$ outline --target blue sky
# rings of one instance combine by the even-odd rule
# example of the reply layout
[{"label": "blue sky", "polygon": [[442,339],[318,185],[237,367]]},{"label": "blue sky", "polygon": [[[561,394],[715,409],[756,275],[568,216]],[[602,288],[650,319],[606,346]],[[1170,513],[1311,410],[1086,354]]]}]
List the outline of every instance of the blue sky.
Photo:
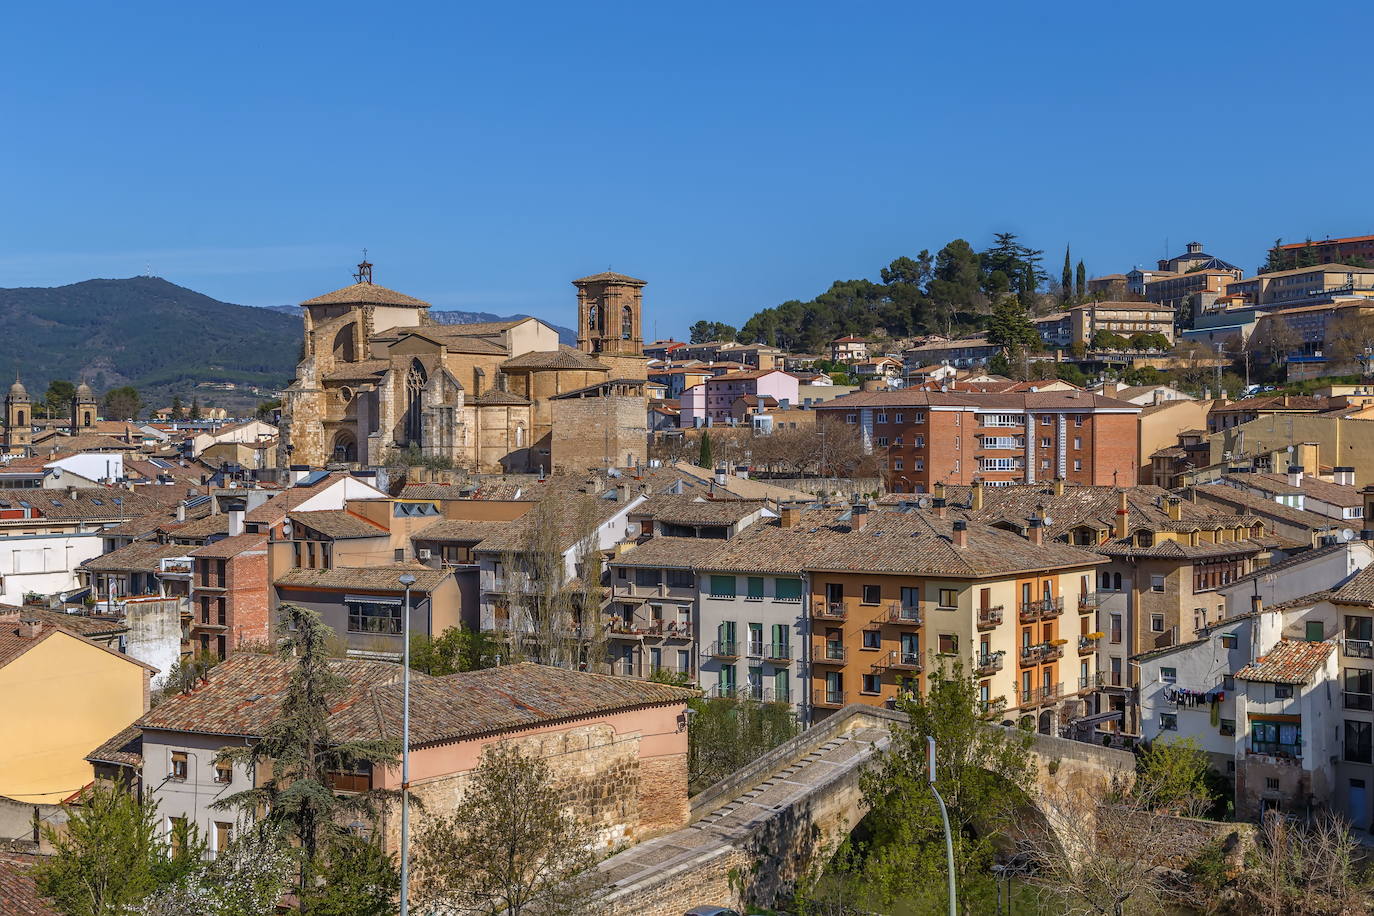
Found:
[{"label": "blue sky", "polygon": [[891,259],[962,236],[981,249],[999,229],[1018,232],[1057,270],[1067,241],[1093,274],[1130,269],[1199,238],[1211,252],[1253,270],[1274,238],[1374,233],[1374,119],[1368,115],[1369,63],[1339,36],[1371,33],[1374,3],[1336,3],[1311,16],[1289,4],[918,3],[334,4],[26,4],[10,9],[1,64],[0,286],[55,285],[92,277],[153,273],[225,300],[257,305],[290,303],[344,284],[365,245],[381,282],[448,308],[525,312],[569,325],[574,299],[570,279],[610,267],[646,279],[646,329],[680,336],[697,317],[740,323],[756,309],[822,292],[834,278],[873,277]]}]

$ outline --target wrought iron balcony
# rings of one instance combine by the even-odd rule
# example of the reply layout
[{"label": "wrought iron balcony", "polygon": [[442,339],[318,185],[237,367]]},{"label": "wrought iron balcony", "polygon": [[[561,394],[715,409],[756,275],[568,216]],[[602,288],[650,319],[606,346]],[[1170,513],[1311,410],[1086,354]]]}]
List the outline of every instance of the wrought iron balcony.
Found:
[{"label": "wrought iron balcony", "polygon": [[1003,621],[1003,613],[1004,609],[1002,605],[985,608],[979,608],[977,614],[977,627],[980,629],[990,629],[1000,625]]}]

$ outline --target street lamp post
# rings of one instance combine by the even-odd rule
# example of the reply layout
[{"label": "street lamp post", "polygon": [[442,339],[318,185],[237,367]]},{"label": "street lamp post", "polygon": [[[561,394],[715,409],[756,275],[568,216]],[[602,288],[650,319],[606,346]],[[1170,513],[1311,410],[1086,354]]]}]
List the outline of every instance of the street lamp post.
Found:
[{"label": "street lamp post", "polygon": [[936,744],[934,736],[927,736],[927,773],[929,785],[938,803],[944,828],[947,858],[948,880],[948,916],[956,916],[956,880],[951,832],[945,803],[935,786],[936,776]]},{"label": "street lamp post", "polygon": [[409,729],[410,695],[410,644],[411,588],[416,581],[416,577],[406,572],[397,579],[405,588],[402,634],[403,638],[403,721],[402,732],[403,748],[402,753],[400,871],[400,916],[408,916],[409,864],[409,813],[408,809],[409,781]]}]

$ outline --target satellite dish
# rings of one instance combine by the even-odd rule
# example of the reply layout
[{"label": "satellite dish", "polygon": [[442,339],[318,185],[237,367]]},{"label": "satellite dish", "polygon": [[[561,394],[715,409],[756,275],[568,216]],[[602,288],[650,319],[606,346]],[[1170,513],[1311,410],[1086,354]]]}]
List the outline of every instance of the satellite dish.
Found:
[{"label": "satellite dish", "polygon": [[635,537],[639,535],[641,531],[641,524],[634,522],[629,522],[626,526],[626,535],[630,537]]},{"label": "satellite dish", "polygon": [[1045,515],[1042,520],[1043,526],[1048,527],[1052,526],[1053,522],[1053,518],[1049,515]]},{"label": "satellite dish", "polygon": [[930,507],[931,503],[931,499],[924,496],[919,498],[917,502],[918,507],[922,509],[926,509]]},{"label": "satellite dish", "polygon": [[1341,531],[1341,538],[1343,542],[1349,542],[1355,539],[1355,534],[1354,529],[1346,528]]},{"label": "satellite dish", "polygon": [[291,521],[288,519],[284,521],[282,526],[283,536],[288,539],[292,536],[293,526]]}]

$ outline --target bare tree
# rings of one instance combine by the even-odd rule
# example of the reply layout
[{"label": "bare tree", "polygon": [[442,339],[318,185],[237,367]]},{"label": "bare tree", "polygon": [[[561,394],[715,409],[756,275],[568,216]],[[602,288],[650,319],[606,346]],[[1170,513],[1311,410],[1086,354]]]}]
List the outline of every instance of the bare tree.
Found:
[{"label": "bare tree", "polygon": [[1303,344],[1302,337],[1288,322],[1282,315],[1272,315],[1261,320],[1251,335],[1254,351],[1262,354],[1271,366],[1280,364],[1291,353],[1301,348]]},{"label": "bare tree", "polygon": [[1368,884],[1356,867],[1357,845],[1345,822],[1335,815],[1322,812],[1306,824],[1284,818],[1275,812],[1264,817],[1250,862],[1242,881],[1250,910],[1272,916],[1299,914],[1314,916],[1352,916],[1369,912]]},{"label": "bare tree", "polygon": [[1374,315],[1365,313],[1358,307],[1345,310],[1327,325],[1324,343],[1325,352],[1335,365],[1345,368],[1364,369],[1360,364],[1374,348]]}]

